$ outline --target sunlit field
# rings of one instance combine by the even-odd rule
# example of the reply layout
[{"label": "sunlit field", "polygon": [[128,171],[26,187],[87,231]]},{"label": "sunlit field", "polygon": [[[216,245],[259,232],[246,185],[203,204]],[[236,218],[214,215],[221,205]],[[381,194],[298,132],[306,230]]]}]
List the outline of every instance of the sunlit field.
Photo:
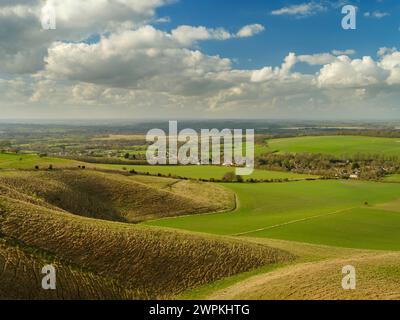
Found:
[{"label": "sunlit field", "polygon": [[196,231],[227,235],[258,237],[264,237],[354,248],[400,250],[400,216],[398,207],[387,204],[398,204],[400,189],[400,184],[365,182],[323,181],[306,181],[281,184],[246,184],[224,185],[238,195],[238,207],[237,211],[210,215],[201,215],[179,218],[166,219],[152,222],[148,224]]},{"label": "sunlit field", "polygon": [[283,153],[322,153],[337,156],[353,156],[357,154],[370,155],[400,156],[400,138],[381,138],[373,137],[351,136],[309,136],[307,137],[302,137],[278,139],[273,139],[268,141],[269,151],[277,151]]}]

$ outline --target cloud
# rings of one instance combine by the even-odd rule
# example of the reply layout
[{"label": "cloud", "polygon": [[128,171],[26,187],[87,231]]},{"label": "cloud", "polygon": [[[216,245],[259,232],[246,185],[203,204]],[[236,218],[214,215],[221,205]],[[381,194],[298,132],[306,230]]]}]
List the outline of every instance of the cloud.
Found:
[{"label": "cloud", "polygon": [[[40,24],[40,1],[18,0],[20,1],[0,0],[0,16],[2,27],[0,31],[0,105],[4,115],[15,113],[17,109],[36,115],[53,113],[58,116],[69,110],[78,114],[80,110],[102,110],[106,116],[112,114],[141,116],[146,115],[168,116],[175,115],[190,117],[201,115],[218,114],[222,117],[260,115],[270,116],[276,114],[291,115],[330,111],[342,114],[349,108],[372,109],[378,104],[396,109],[400,96],[400,52],[395,48],[380,48],[376,57],[350,58],[356,52],[350,49],[304,54],[289,52],[280,65],[266,65],[258,69],[242,70],[235,69],[233,60],[216,55],[208,55],[201,50],[201,41],[223,41],[255,36],[266,29],[261,24],[251,24],[236,30],[198,26],[178,26],[169,32],[153,26],[157,23],[156,9],[171,2],[167,0],[88,0],[81,6],[76,0],[51,1],[62,13],[58,18],[58,29],[53,32],[42,31]],[[331,7],[326,1],[320,2],[313,1],[307,4],[283,8],[274,13],[298,16],[310,16]],[[313,66],[312,71],[306,73],[307,68],[295,68],[301,63]],[[87,15],[87,22],[80,19],[82,14]],[[100,40],[96,41],[85,40],[94,36]]]},{"label": "cloud", "polygon": [[43,68],[43,60],[50,45],[58,39],[71,42],[79,42],[94,34],[100,34],[108,32],[113,32],[122,28],[138,26],[154,16],[156,8],[171,3],[171,0],[89,0],[85,1],[67,0],[48,0],[46,5],[55,7],[57,22],[57,29],[49,31],[42,30],[41,23],[41,12],[44,1],[34,0],[20,0],[16,1],[0,0],[0,19],[1,23],[0,36],[0,57],[2,61],[0,72],[17,73],[21,74],[34,72]]},{"label": "cloud", "polygon": [[[289,53],[278,67],[266,66],[257,70],[235,70],[230,60],[206,55],[197,50],[173,47],[177,44],[166,32],[144,26],[136,31],[140,34],[124,33],[104,38],[97,44],[72,44],[58,43],[53,49],[61,50],[48,55],[55,61],[49,61],[48,68],[36,81],[26,86],[25,98],[30,95],[31,102],[40,105],[81,106],[96,106],[97,109],[111,107],[120,110],[135,110],[135,115],[152,113],[161,116],[181,115],[191,117],[202,114],[225,117],[229,116],[272,115],[295,115],[321,113],[344,115],[355,110],[364,114],[368,111],[373,112],[378,102],[394,109],[400,96],[400,53],[396,50],[381,50],[382,55],[375,59],[368,57],[353,59],[344,55],[336,57],[328,53],[304,55]],[[297,63],[308,63],[321,68],[315,73],[302,73],[293,71]],[[8,98],[13,92],[25,87],[21,82],[15,90],[8,86]]]},{"label": "cloud", "polygon": [[202,40],[226,40],[232,38],[231,34],[222,28],[216,29],[210,29],[202,26],[196,27],[184,25],[175,29],[171,31],[172,38],[182,44],[188,46],[192,45],[194,42]]},{"label": "cloud", "polygon": [[376,11],[372,11],[374,12],[366,12],[364,13],[364,17],[370,18],[368,17],[379,19],[381,19],[385,17],[390,16],[390,13],[386,12]]},{"label": "cloud", "polygon": [[219,40],[221,41],[236,38],[242,38],[251,37],[256,35],[264,31],[265,27],[260,24],[252,24],[242,27],[235,35],[229,32],[222,28],[213,29],[202,26],[195,27],[186,25],[180,26],[175,29],[171,31],[172,38],[184,45],[189,46],[198,41],[211,40]]},{"label": "cloud", "polygon": [[314,2],[310,2],[308,3],[304,3],[296,5],[293,5],[285,7],[275,10],[270,13],[273,15],[287,15],[301,17],[306,17],[315,15],[319,13],[327,10],[326,6],[320,3]]},{"label": "cloud", "polygon": [[169,23],[171,22],[171,18],[168,16],[164,16],[166,17],[163,17],[155,19],[155,21],[153,22],[158,23]]},{"label": "cloud", "polygon": [[332,54],[337,56],[344,55],[352,55],[356,54],[356,51],[352,49],[348,49],[346,50],[332,50]]},{"label": "cloud", "polygon": [[342,87],[361,88],[379,84],[385,81],[388,76],[388,71],[384,69],[375,61],[370,57],[366,56],[361,59],[356,59],[352,60],[346,56],[338,56],[335,61],[324,66],[321,70],[317,79],[318,85],[321,87],[331,87],[338,88]]},{"label": "cloud", "polygon": [[308,64],[311,65],[324,65],[332,62],[335,58],[332,54],[328,53],[320,53],[322,54],[305,55],[301,55],[297,57],[297,59],[299,62],[303,62]]},{"label": "cloud", "polygon": [[264,31],[265,29],[265,27],[260,24],[252,24],[250,25],[244,26],[244,27],[240,29],[237,33],[237,37],[241,38],[250,37],[251,37]]},{"label": "cloud", "polygon": [[55,43],[49,50],[46,60],[46,68],[42,75],[54,79],[65,79],[82,82],[106,85],[113,87],[144,89],[158,91],[178,92],[184,95],[200,94],[205,91],[218,89],[218,84],[225,81],[215,79],[215,73],[231,70],[231,61],[217,56],[207,56],[197,50],[190,50],[185,47],[194,41],[209,37],[209,32],[205,29],[194,28],[182,39],[176,32],[168,33],[158,30],[151,26],[144,26],[136,30],[129,30],[114,34],[108,37],[102,37],[99,43],[90,44],[80,43]]},{"label": "cloud", "polygon": [[387,54],[382,56],[382,59],[380,63],[380,66],[384,69],[390,72],[390,74],[386,81],[389,85],[399,85],[400,83],[400,52],[398,51],[389,51],[389,53]]}]

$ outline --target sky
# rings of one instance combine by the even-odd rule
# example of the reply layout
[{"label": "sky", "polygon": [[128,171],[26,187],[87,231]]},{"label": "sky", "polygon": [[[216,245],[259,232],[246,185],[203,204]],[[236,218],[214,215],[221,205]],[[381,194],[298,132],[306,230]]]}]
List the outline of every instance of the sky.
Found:
[{"label": "sky", "polygon": [[[241,119],[246,118],[263,119],[386,120],[400,119],[400,3],[396,0],[313,0],[281,1],[251,0],[90,0],[0,0],[0,119],[200,119]],[[356,30],[342,28],[342,8],[349,4],[356,8]],[[56,28],[48,30],[42,26],[43,16],[54,11]]]}]

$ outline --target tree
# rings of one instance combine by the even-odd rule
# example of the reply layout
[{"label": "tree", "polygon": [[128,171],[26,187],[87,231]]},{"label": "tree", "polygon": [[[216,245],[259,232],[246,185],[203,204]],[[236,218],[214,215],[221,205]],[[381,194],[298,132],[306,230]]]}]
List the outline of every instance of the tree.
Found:
[{"label": "tree", "polygon": [[10,141],[6,140],[1,140],[0,143],[0,148],[5,148],[3,149],[11,148],[12,145]]},{"label": "tree", "polygon": [[234,172],[229,172],[225,173],[222,180],[226,182],[232,182],[236,180],[236,176]]}]

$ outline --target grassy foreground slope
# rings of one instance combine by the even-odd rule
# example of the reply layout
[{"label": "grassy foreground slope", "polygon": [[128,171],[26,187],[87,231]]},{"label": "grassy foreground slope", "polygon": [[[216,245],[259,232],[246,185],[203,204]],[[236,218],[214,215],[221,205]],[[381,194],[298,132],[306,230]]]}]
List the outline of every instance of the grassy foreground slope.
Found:
[{"label": "grassy foreground slope", "polygon": [[356,154],[371,155],[380,154],[378,155],[395,156],[400,156],[400,139],[396,138],[362,137],[364,136],[307,136],[305,137],[288,138],[278,139],[273,139],[268,141],[269,149],[271,151],[278,151],[284,153],[321,153],[339,156],[347,155],[352,156]]},{"label": "grassy foreground slope", "polygon": [[[298,299],[303,300],[353,300],[400,299],[400,270],[398,266],[400,262],[400,253],[376,251],[345,249],[278,240],[262,239],[247,239],[293,252],[300,258],[296,263],[287,263],[280,268],[267,273],[255,275],[237,283],[219,288],[215,291],[206,291],[202,298],[215,299],[243,299],[288,300]],[[353,265],[356,269],[357,285],[355,290],[343,290],[342,285],[342,268],[347,265]]]},{"label": "grassy foreground slope", "polygon": [[[244,240],[269,246],[293,253],[298,259],[224,279],[183,293],[180,297],[184,299],[232,299],[289,300],[294,299],[307,300],[366,299],[370,300],[379,299],[400,299],[400,271],[398,267],[400,263],[400,253],[397,252],[342,248],[291,241],[262,238],[246,238]],[[357,287],[355,291],[342,290],[342,267],[350,264],[356,268]]]},{"label": "grassy foreground slope", "polygon": [[[75,215],[53,203],[48,203],[48,196],[39,184],[24,185],[32,174],[31,179],[36,180],[41,173],[25,173],[27,180],[15,173],[2,174],[0,204],[0,236],[2,243],[0,250],[0,264],[3,271],[0,275],[0,296],[19,298],[32,297],[43,298],[40,287],[42,264],[52,262],[60,266],[61,275],[55,296],[63,298],[137,298],[142,299],[171,297],[185,290],[243,272],[271,264],[292,259],[292,255],[279,250],[256,244],[210,236],[205,236],[102,220]],[[97,174],[99,180],[118,178],[95,172],[72,171],[72,172],[54,172],[47,181],[43,176],[44,185],[52,181],[55,190],[62,179],[85,182]],[[14,281],[9,277],[18,270],[24,270],[23,274]],[[161,186],[169,183],[159,180],[149,184]],[[127,177],[122,177],[121,185],[128,184]],[[143,180],[139,183],[132,182],[136,188],[140,188],[140,183],[145,184]]]},{"label": "grassy foreground slope", "polygon": [[[138,294],[133,290],[126,289],[119,283],[113,279],[98,275],[71,264],[65,261],[61,261],[36,248],[24,247],[14,241],[7,241],[1,237],[0,242],[0,300],[17,299],[115,299],[134,299]],[[47,264],[51,264],[56,267],[58,290],[41,290],[41,279],[45,275],[41,274],[41,269]]]},{"label": "grassy foreground slope", "polygon": [[239,203],[238,209],[232,213],[222,213],[204,216],[203,215],[161,220],[148,222],[148,224],[153,225],[226,235],[261,237],[290,240],[354,248],[394,250],[400,250],[400,213],[394,209],[400,197],[400,184],[353,181],[304,181],[280,184],[229,184],[225,185],[237,194]]}]

